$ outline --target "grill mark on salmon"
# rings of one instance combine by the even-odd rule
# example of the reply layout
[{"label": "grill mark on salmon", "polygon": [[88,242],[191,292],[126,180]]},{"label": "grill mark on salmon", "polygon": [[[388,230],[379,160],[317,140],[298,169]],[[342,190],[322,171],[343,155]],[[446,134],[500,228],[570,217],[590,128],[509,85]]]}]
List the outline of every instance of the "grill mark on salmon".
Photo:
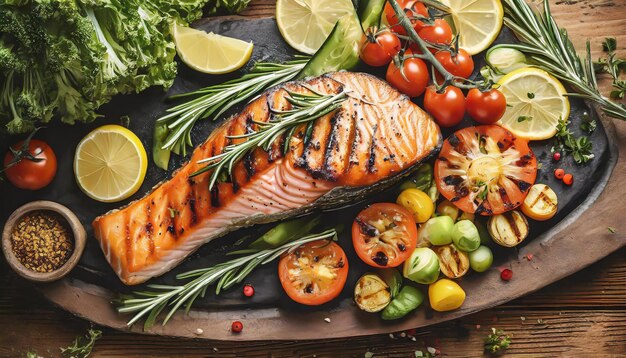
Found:
[{"label": "grill mark on salmon", "polygon": [[[370,193],[384,189],[401,179],[437,151],[442,139],[439,128],[426,113],[386,83],[370,75],[346,72],[336,72],[319,77],[283,84],[267,91],[211,133],[206,141],[195,149],[189,162],[175,172],[169,180],[157,186],[143,198],[96,218],[93,223],[94,233],[108,261],[124,284],[138,284],[167,272],[205,243],[242,227],[284,219],[319,209],[326,209],[350,205]],[[270,108],[286,110],[292,107],[285,98],[286,90],[308,94],[308,87],[325,94],[336,94],[343,88],[351,94],[338,110],[317,119],[311,124],[308,136],[306,124],[299,126],[290,139],[288,151],[283,153],[285,137],[272,144],[269,153],[257,148],[235,165],[232,175],[208,189],[210,171],[188,180],[190,175],[202,166],[196,161],[221,153],[229,142],[236,143],[245,139],[228,140],[226,136],[248,133],[257,126],[253,123],[268,121],[272,116]],[[169,207],[176,213],[172,218]],[[146,205],[153,207],[147,213]]]}]

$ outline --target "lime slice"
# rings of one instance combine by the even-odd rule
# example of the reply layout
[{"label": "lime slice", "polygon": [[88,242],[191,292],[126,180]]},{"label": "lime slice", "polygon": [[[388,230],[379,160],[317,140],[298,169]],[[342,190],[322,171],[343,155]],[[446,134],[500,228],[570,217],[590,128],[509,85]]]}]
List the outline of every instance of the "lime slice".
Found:
[{"label": "lime slice", "polygon": [[299,51],[308,54],[313,54],[318,50],[333,28],[338,19],[347,14],[353,13],[354,9],[351,0],[278,0],[276,4],[276,18],[278,27],[283,37],[288,44]]},{"label": "lime slice", "polygon": [[81,190],[90,197],[101,202],[113,202],[125,199],[134,194],[140,187],[144,180],[147,168],[147,157],[146,152],[139,138],[128,129],[118,125],[105,125],[94,130],[81,140],[76,149],[74,161],[74,172],[76,180]]},{"label": "lime slice", "polygon": [[505,97],[507,102],[507,108],[499,123],[503,127],[507,129],[517,136],[531,140],[541,140],[553,137],[556,133],[559,119],[568,119],[570,107],[565,88],[558,80],[542,70],[530,67],[526,67],[514,71],[501,78],[498,83],[499,89]]},{"label": "lime slice", "polygon": [[191,68],[204,73],[213,74],[220,74],[232,72],[244,66],[249,60],[251,56],[253,48],[253,44],[241,40],[199,30],[174,24],[173,29],[173,34],[177,52],[182,61]]},{"label": "lime slice", "polygon": [[450,8],[450,14],[459,37],[459,46],[467,51],[469,54],[474,55],[488,48],[495,40],[499,33],[503,23],[504,12],[500,0],[442,0],[441,2]]}]

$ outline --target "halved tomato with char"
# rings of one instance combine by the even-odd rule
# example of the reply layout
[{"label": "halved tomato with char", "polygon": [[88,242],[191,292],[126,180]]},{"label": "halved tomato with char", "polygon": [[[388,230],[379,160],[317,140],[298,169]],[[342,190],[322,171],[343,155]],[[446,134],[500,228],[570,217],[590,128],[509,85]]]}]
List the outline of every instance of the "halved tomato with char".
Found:
[{"label": "halved tomato with char", "polygon": [[465,128],[453,133],[444,143],[435,165],[434,172],[438,189],[441,194],[463,211],[487,216],[499,214],[513,209],[522,204],[530,188],[534,184],[537,174],[537,160],[526,140],[515,137],[511,132],[497,125],[487,125]]}]

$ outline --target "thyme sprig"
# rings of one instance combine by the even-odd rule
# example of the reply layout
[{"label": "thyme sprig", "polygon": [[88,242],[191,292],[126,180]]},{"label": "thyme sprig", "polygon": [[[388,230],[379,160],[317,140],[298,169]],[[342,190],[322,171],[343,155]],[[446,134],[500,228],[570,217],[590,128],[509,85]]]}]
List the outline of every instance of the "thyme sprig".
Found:
[{"label": "thyme sprig", "polygon": [[[198,90],[168,97],[173,100],[184,99],[188,101],[167,109],[167,114],[157,119],[155,130],[155,150],[172,151],[178,154],[186,155],[188,146],[192,146],[191,131],[197,121],[210,117],[215,119],[237,104],[247,101],[260,92],[268,88],[290,80],[300,73],[310,58],[301,56],[293,60],[281,64],[277,63],[260,62],[256,64],[250,72],[238,78],[219,84],[206,87]],[[167,161],[156,164],[167,169]]]},{"label": "thyme sprig", "polygon": [[144,330],[148,328],[155,323],[160,313],[167,308],[168,312],[161,323],[165,325],[178,310],[184,306],[187,313],[198,297],[204,297],[209,286],[216,284],[216,295],[238,283],[239,283],[257,267],[271,262],[285,253],[289,252],[306,243],[321,240],[337,240],[337,233],[335,229],[330,229],[323,232],[306,236],[278,247],[254,252],[216,265],[211,267],[194,270],[177,275],[177,279],[193,279],[181,286],[160,285],[154,284],[147,286],[154,291],[135,291],[133,295],[127,296],[117,300],[118,306],[117,310],[121,313],[134,313],[133,317],[126,323],[129,327],[145,316]]},{"label": "thyme sprig", "polygon": [[586,55],[582,60],[578,55],[565,29],[559,28],[551,14],[548,0],[543,2],[543,12],[534,12],[524,0],[503,0],[505,11],[504,24],[512,30],[520,41],[520,43],[512,44],[499,44],[492,48],[510,48],[519,50],[531,58],[533,63],[563,81],[572,86],[577,93],[568,93],[569,96],[581,97],[596,102],[606,114],[621,120],[626,120],[626,105],[614,102],[600,94],[594,68],[594,64],[591,58],[589,40],[586,46]]},{"label": "thyme sprig", "polygon": [[596,62],[594,64],[597,71],[607,73],[611,76],[613,89],[610,93],[610,97],[613,99],[623,99],[626,94],[626,80],[620,80],[620,76],[623,71],[626,71],[626,59],[616,57],[617,42],[615,38],[605,38],[605,39],[602,45],[604,50],[607,54],[606,58],[601,58]]},{"label": "thyme sprig", "polygon": [[567,120],[559,119],[557,126],[557,133],[555,134],[556,142],[555,146],[553,146],[552,151],[560,151],[571,154],[577,164],[584,164],[595,157],[592,151],[592,143],[587,136],[581,136],[576,138],[568,128],[569,121]]},{"label": "thyme sprig", "polygon": [[230,140],[244,140],[239,142],[225,146],[222,153],[199,161],[198,164],[209,163],[190,175],[195,176],[210,170],[212,171],[209,183],[210,190],[222,175],[226,174],[230,175],[235,165],[243,156],[257,148],[262,148],[267,152],[275,141],[288,132],[282,152],[286,153],[289,148],[290,139],[297,126],[308,123],[312,124],[314,120],[338,109],[348,97],[348,93],[344,90],[336,94],[321,94],[311,88],[307,87],[310,93],[299,93],[288,91],[285,98],[293,107],[287,110],[270,108],[271,113],[270,118],[267,122],[254,121],[258,129],[249,133],[239,135],[227,136]]}]

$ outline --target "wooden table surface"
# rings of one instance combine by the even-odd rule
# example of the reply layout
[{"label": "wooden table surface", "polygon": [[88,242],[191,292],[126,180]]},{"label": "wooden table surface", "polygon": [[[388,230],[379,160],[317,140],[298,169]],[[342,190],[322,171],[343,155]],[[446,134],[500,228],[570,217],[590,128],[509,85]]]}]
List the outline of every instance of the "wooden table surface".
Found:
[{"label": "wooden table surface", "polygon": [[[192,357],[218,356],[223,357],[280,357],[303,356],[314,357],[365,356],[369,351],[376,357],[413,357],[416,350],[426,351],[427,347],[438,348],[443,355],[453,357],[474,357],[483,355],[483,340],[492,327],[503,329],[514,337],[511,346],[504,356],[552,357],[557,356],[595,357],[606,356],[626,356],[626,249],[622,249],[588,268],[574,275],[534,293],[501,306],[472,315],[459,320],[418,330],[414,340],[407,337],[383,335],[318,341],[267,341],[246,343],[188,340],[129,334],[103,328],[103,336],[97,343],[92,355],[96,357],[169,356]],[[59,356],[59,347],[68,346],[76,336],[83,334],[91,324],[58,309],[41,297],[33,287],[15,276],[2,260],[0,267],[0,357],[22,357],[30,350],[44,357]],[[554,16],[559,24],[567,29],[576,47],[582,49],[587,38],[592,41],[592,52],[594,59],[601,55],[601,40],[608,36],[617,37],[620,56],[626,55],[626,0],[551,0]],[[253,0],[251,6],[241,14],[252,17],[268,17],[274,15],[274,0]],[[610,85],[604,76],[602,83],[604,89],[608,89]],[[589,237],[589,244],[593,246],[593,238]]]}]

